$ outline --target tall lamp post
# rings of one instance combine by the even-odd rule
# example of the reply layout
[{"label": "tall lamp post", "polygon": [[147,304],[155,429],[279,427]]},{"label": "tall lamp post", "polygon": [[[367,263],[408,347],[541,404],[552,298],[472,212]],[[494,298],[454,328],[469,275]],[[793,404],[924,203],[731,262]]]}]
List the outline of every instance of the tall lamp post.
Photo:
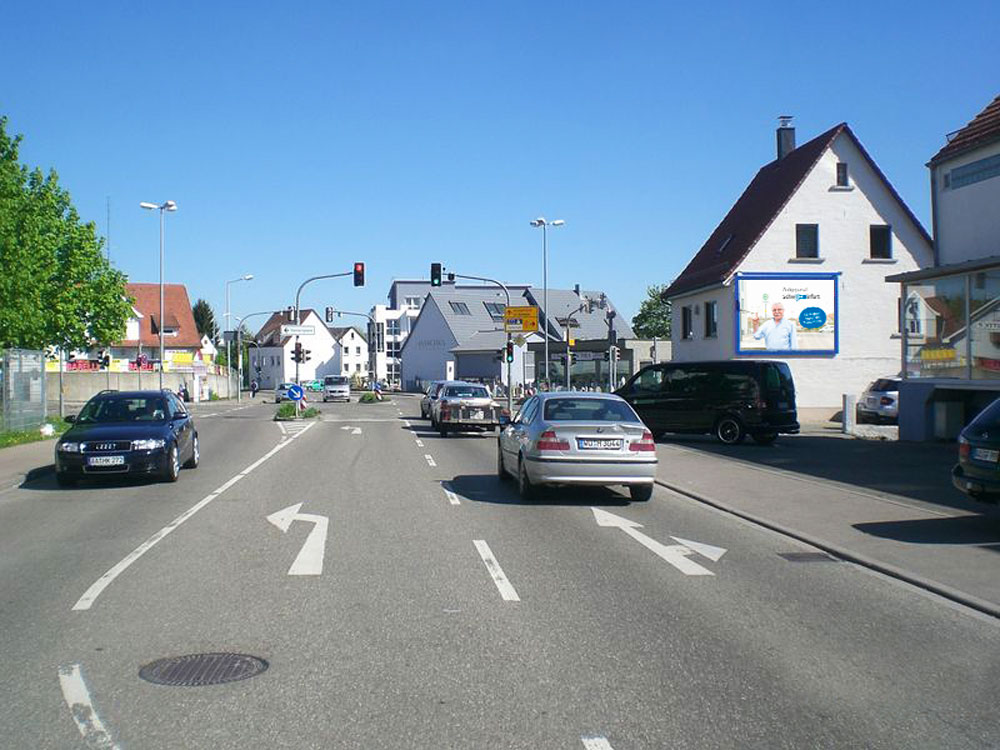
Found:
[{"label": "tall lamp post", "polygon": [[566,221],[560,219],[549,221],[542,216],[530,221],[531,226],[542,229],[543,233],[543,304],[545,351],[544,354],[545,358],[544,369],[546,387],[548,386],[549,378],[549,332],[547,322],[548,307],[547,296],[547,229],[549,226],[556,227],[560,227],[564,225]]},{"label": "tall lamp post", "polygon": [[158,324],[159,346],[159,389],[163,390],[164,342],[163,338],[164,318],[164,221],[163,215],[165,211],[173,212],[177,210],[176,204],[172,199],[160,204],[141,202],[139,207],[149,210],[159,210],[160,214],[159,272],[159,317]]},{"label": "tall lamp post", "polygon": [[[236,283],[242,281],[248,281],[253,279],[253,274],[245,274],[240,277],[225,282],[226,310],[224,317],[226,326],[230,328],[230,295],[229,288],[232,283]],[[231,353],[231,346],[230,337],[226,337],[228,375],[229,389],[230,391],[229,396],[231,396],[232,372]],[[238,401],[239,399],[239,389],[242,385],[238,383]],[[238,356],[242,357],[241,351]]]}]

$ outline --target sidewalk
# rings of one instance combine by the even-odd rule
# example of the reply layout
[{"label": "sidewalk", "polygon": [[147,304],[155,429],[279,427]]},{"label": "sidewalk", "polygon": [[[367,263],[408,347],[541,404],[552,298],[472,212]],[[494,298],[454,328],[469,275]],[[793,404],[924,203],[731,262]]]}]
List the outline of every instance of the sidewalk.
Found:
[{"label": "sidewalk", "polygon": [[25,481],[44,475],[54,470],[54,458],[55,438],[0,449],[0,493],[20,485]]},{"label": "sidewalk", "polygon": [[951,486],[950,471],[956,457],[955,444],[859,440],[834,432],[809,429],[799,436],[782,437],[771,448],[754,445],[725,446],[703,438],[675,438],[659,444],[658,483],[693,498],[823,549],[834,555],[893,576],[1000,618],[1000,508],[974,503]]}]

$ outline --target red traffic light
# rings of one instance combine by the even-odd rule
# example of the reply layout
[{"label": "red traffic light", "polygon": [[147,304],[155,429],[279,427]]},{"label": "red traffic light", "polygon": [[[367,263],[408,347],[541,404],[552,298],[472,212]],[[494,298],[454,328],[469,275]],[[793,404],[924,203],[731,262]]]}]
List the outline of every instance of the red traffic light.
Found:
[{"label": "red traffic light", "polygon": [[365,266],[364,262],[356,262],[353,267],[354,281],[354,286],[359,287],[363,287],[365,284]]}]

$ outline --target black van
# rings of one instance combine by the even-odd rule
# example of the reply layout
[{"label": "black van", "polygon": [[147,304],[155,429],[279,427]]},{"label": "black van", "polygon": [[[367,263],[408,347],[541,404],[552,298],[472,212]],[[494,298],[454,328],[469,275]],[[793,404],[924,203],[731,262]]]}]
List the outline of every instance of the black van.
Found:
[{"label": "black van", "polygon": [[724,444],[738,444],[748,434],[759,444],[771,444],[779,433],[799,433],[794,386],[790,370],[786,362],[766,360],[729,360],[706,362],[672,362],[655,364],[643,368],[615,393],[630,403],[656,438],[666,432],[713,434]]}]

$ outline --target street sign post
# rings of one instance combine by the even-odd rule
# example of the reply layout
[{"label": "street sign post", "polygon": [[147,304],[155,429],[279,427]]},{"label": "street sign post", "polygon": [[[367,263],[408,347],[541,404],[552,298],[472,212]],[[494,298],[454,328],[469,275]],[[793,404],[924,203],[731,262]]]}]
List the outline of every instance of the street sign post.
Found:
[{"label": "street sign post", "polygon": [[534,306],[506,306],[504,312],[504,330],[509,333],[533,332],[538,330],[538,308]]},{"label": "street sign post", "polygon": [[280,335],[283,337],[289,336],[310,335],[315,335],[315,326],[307,325],[282,324],[280,328]]}]

